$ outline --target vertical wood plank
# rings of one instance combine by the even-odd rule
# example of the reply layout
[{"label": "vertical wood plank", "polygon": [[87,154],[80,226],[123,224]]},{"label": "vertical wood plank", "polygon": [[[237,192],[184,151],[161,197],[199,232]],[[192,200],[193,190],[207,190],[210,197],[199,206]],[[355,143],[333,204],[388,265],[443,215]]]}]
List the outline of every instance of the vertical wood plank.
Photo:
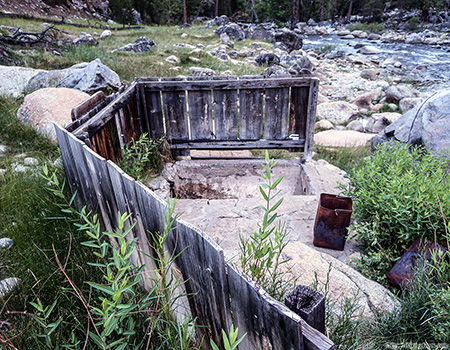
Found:
[{"label": "vertical wood plank", "polygon": [[[186,107],[186,93],[184,89],[180,90],[170,91],[163,91],[162,96],[165,120],[166,130],[168,139],[174,141],[189,140],[188,117]],[[171,78],[164,78],[163,81],[171,80],[180,81],[183,79]]]},{"label": "vertical wood plank", "polygon": [[289,97],[289,88],[271,88],[265,90],[265,113],[264,134],[264,138],[268,140],[282,140],[287,138],[288,127]]},{"label": "vertical wood plank", "polygon": [[181,220],[177,221],[177,230],[168,238],[168,250],[177,256],[176,263],[184,278],[186,291],[189,295],[189,300],[192,316],[196,318],[196,324],[200,327],[196,328],[199,338],[203,338],[203,349],[210,349],[210,338],[218,344],[222,344],[222,329],[228,333],[230,322],[230,314],[227,282],[223,252],[213,241],[202,232]]},{"label": "vertical wood plank", "polygon": [[139,114],[140,112],[141,118],[141,122],[143,125],[142,127],[144,132],[148,133],[149,137],[151,137],[151,129],[150,124],[147,107],[147,103],[143,85],[141,82],[138,82],[136,86],[137,86],[137,95],[140,107]]},{"label": "vertical wood plank", "polygon": [[71,134],[67,134],[67,139],[70,146],[73,157],[73,164],[76,169],[78,176],[80,187],[82,187],[83,198],[84,202],[88,207],[88,209],[94,212],[98,213],[98,203],[96,198],[94,185],[88,169],[84,155],[84,143],[76,138]]},{"label": "vertical wood plank", "polygon": [[[188,90],[188,104],[190,127],[191,135],[190,140],[209,140],[214,139],[212,113],[212,90]],[[187,81],[206,80],[205,78],[197,78],[189,77]]]},{"label": "vertical wood plank", "polygon": [[[161,103],[161,92],[157,91],[149,91],[145,89],[145,83],[143,86],[143,92],[145,96],[146,106],[146,110],[148,115],[150,134],[153,139],[157,139],[165,135],[164,120],[163,113],[163,109]],[[158,78],[152,78],[151,81],[158,81]]]},{"label": "vertical wood plank", "polygon": [[[264,93],[264,89],[249,89],[243,88],[239,90],[239,138],[242,140],[257,140],[262,138],[263,132],[263,113]],[[258,77],[244,77],[240,79],[254,79]]]},{"label": "vertical wood plank", "polygon": [[[213,89],[214,109],[214,115],[215,135],[217,140],[238,140],[238,93],[236,89],[228,90],[219,89]],[[225,78],[220,76],[220,80],[238,80],[236,77]],[[219,78],[217,78],[213,80],[219,80]]]},{"label": "vertical wood plank", "polygon": [[80,183],[70,146],[68,142],[68,137],[69,133],[56,123],[54,125],[61,154],[67,178],[68,184],[72,194],[76,193],[75,200],[75,204],[78,210],[83,207],[84,193],[83,189]]},{"label": "vertical wood plank", "polygon": [[304,157],[306,161],[311,161],[312,159],[313,140],[314,134],[314,126],[316,117],[316,113],[318,94],[319,80],[316,78],[311,78],[311,84],[309,89],[308,108],[308,112],[306,125],[305,136]]},{"label": "vertical wood plank", "polygon": [[307,122],[308,112],[309,87],[292,87],[291,90],[290,118],[289,121],[289,134],[298,134],[300,139],[304,139],[306,135],[305,131]]},{"label": "vertical wood plank", "polygon": [[239,346],[239,350],[264,349],[303,350],[304,346],[302,331],[302,322],[300,317],[291,311],[285,306],[272,298],[259,286],[232,264],[228,262],[227,266],[231,300],[234,320],[235,324],[239,327],[239,337],[246,333],[247,335]]}]

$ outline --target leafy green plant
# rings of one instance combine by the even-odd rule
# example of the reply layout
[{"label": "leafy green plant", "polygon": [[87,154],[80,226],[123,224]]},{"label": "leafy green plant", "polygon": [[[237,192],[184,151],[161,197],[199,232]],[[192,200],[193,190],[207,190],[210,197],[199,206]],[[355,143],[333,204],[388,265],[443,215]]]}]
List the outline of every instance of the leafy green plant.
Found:
[{"label": "leafy green plant", "polygon": [[[230,331],[229,335],[226,334],[224,330],[222,330],[222,334],[224,346],[225,350],[232,350],[236,349],[238,345],[242,342],[246,335],[246,332],[241,338],[237,339],[238,333],[238,328],[234,329],[234,325],[231,325]],[[213,350],[219,350],[219,348],[216,343],[212,340],[210,342]]]},{"label": "leafy green plant", "polygon": [[147,176],[146,171],[154,171],[159,172],[162,167],[162,161],[158,151],[158,149],[164,141],[164,136],[157,140],[149,139],[148,134],[144,132],[137,141],[133,139],[123,149],[122,154],[122,158],[120,162],[120,166],[124,171],[137,180],[142,181]]},{"label": "leafy green plant", "polygon": [[250,238],[240,237],[240,260],[242,270],[267,291],[275,299],[282,300],[285,295],[295,282],[287,279],[287,273],[279,268],[288,261],[282,259],[282,253],[287,244],[287,237],[289,233],[286,229],[284,224],[280,223],[276,224],[277,214],[276,210],[283,203],[283,198],[278,199],[275,204],[272,204],[281,192],[276,189],[284,177],[280,177],[275,180],[273,176],[272,171],[278,161],[271,160],[267,151],[265,153],[265,164],[261,164],[264,170],[261,175],[265,182],[258,187],[265,202],[265,206],[258,206],[264,213],[260,229],[250,234]]},{"label": "leafy green plant", "polygon": [[378,150],[370,157],[365,159],[360,169],[349,173],[350,183],[349,189],[344,189],[346,194],[353,197],[355,210],[354,215],[356,222],[353,228],[358,238],[367,249],[367,262],[374,269],[384,274],[389,266],[396,261],[414,240],[418,238],[426,238],[447,246],[446,230],[447,226],[445,218],[450,216],[450,201],[448,167],[448,161],[440,156],[426,153],[424,147],[418,147],[411,149],[404,145],[394,144],[380,146]]}]

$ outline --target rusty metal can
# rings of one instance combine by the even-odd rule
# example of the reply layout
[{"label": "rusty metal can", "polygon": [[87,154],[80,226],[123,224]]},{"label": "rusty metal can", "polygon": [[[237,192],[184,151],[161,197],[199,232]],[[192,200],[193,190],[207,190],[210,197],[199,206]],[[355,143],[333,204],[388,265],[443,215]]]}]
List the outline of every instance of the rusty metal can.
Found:
[{"label": "rusty metal can", "polygon": [[338,250],[343,250],[345,246],[346,237],[348,233],[348,227],[350,223],[352,211],[352,199],[348,197],[330,194],[321,193],[314,228],[314,238],[313,243],[315,246],[328,248]]}]

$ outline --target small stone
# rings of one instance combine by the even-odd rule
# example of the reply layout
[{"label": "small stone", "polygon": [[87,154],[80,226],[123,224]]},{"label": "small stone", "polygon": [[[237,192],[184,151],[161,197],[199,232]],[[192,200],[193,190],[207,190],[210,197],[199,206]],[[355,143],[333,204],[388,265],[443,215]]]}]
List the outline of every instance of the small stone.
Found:
[{"label": "small stone", "polygon": [[346,127],[347,130],[351,130],[359,132],[364,132],[364,128],[363,124],[359,121],[358,120],[354,120],[350,122]]},{"label": "small stone", "polygon": [[314,126],[314,130],[317,131],[329,130],[334,129],[334,127],[332,123],[330,121],[326,120],[323,119],[316,122]]},{"label": "small stone", "polygon": [[36,158],[30,157],[26,157],[24,160],[24,165],[29,166],[36,166],[40,163],[39,162]]},{"label": "small stone", "polygon": [[17,164],[13,165],[12,171],[15,173],[22,173],[26,172],[31,169],[30,168],[21,164]]},{"label": "small stone", "polygon": [[1,281],[0,282],[0,299],[4,298],[9,294],[17,287],[20,285],[21,281],[19,278],[8,278]]},{"label": "small stone", "polygon": [[360,76],[365,79],[373,81],[377,79],[377,77],[380,73],[379,71],[372,69],[365,69],[361,71]]},{"label": "small stone", "polygon": [[8,238],[0,238],[0,249],[9,249],[14,243],[14,241],[12,239]]},{"label": "small stone", "polygon": [[6,169],[0,169],[0,176],[4,176],[6,172]]},{"label": "small stone", "polygon": [[5,145],[1,145],[0,143],[0,157],[2,157],[6,151],[7,150],[7,146]]},{"label": "small stone", "polygon": [[182,35],[181,33],[181,38],[185,38],[189,36],[188,35],[187,33],[183,33]]},{"label": "small stone", "polygon": [[209,76],[214,76],[217,74],[213,70],[208,68],[194,67],[190,67],[189,70],[190,73],[194,76],[202,77]]},{"label": "small stone", "polygon": [[165,60],[170,63],[179,63],[180,61],[180,60],[177,56],[173,55],[170,56],[165,59]]},{"label": "small stone", "polygon": [[105,30],[101,33],[100,38],[100,39],[107,38],[112,36],[112,32],[109,30]]}]

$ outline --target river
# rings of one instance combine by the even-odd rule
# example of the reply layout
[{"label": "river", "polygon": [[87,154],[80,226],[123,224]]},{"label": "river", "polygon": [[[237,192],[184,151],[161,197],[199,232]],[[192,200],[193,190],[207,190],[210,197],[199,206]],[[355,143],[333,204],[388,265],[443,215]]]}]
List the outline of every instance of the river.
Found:
[{"label": "river", "polygon": [[381,62],[388,58],[396,57],[396,60],[402,62],[402,68],[386,68],[392,69],[395,74],[403,76],[405,81],[413,83],[420,90],[424,90],[433,91],[450,87],[450,46],[437,46],[421,44],[408,44],[401,42],[371,41],[364,39],[343,39],[336,35],[316,35],[305,37],[304,42],[303,49],[316,49],[330,44],[337,51],[343,51],[348,55],[352,54],[362,56],[369,60],[375,55],[366,55],[359,53],[355,46],[360,47],[360,45],[371,45],[383,51],[375,56],[379,57]]}]

